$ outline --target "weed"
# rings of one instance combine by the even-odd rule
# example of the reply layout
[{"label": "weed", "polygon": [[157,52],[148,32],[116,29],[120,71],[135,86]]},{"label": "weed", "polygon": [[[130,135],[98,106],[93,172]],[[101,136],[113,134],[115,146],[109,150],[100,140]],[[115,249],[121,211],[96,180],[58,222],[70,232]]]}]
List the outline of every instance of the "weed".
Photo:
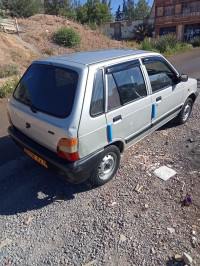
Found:
[{"label": "weed", "polygon": [[194,39],[191,43],[193,47],[200,47],[200,37],[198,37],[194,38]]},{"label": "weed", "polygon": [[9,81],[1,86],[0,87],[0,98],[5,98],[11,95],[19,81],[19,77],[16,77],[14,80],[10,81]]},{"label": "weed", "polygon": [[8,76],[10,76],[19,74],[19,70],[18,66],[10,64],[6,65],[0,66],[0,78],[10,77]]},{"label": "weed", "polygon": [[165,35],[157,38],[157,39],[150,40],[146,38],[141,44],[141,49],[145,50],[158,52],[161,53],[166,56],[167,55],[169,55],[187,51],[187,50],[191,49],[189,45],[185,43],[181,43],[176,40],[176,36],[172,34],[168,34],[170,35]]}]

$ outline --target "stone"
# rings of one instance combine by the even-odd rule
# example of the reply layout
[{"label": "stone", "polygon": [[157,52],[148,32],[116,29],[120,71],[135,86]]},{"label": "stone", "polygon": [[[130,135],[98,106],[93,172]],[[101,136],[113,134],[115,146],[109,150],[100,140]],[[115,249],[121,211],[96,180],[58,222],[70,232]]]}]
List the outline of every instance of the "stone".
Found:
[{"label": "stone", "polygon": [[167,228],[167,230],[171,233],[175,233],[175,229],[173,228]]},{"label": "stone", "polygon": [[191,256],[186,253],[183,253],[183,259],[185,263],[186,264],[190,264],[188,265],[192,264],[192,260],[193,261],[191,257]]},{"label": "stone", "polygon": [[120,242],[125,242],[126,241],[126,237],[122,234],[120,236]]},{"label": "stone", "polygon": [[154,173],[157,177],[165,181],[166,181],[170,178],[176,175],[177,173],[176,171],[166,166],[161,166],[161,167],[155,170]]},{"label": "stone", "polygon": [[179,254],[176,254],[175,256],[175,260],[179,262],[183,260],[183,256]]}]

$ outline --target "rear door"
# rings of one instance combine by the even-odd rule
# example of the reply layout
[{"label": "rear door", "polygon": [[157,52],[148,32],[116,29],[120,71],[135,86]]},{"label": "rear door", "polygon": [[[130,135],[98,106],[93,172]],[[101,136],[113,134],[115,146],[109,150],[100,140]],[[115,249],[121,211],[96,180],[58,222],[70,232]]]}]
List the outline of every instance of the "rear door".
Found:
[{"label": "rear door", "polygon": [[106,116],[108,128],[108,139],[110,142],[120,140],[122,140],[129,146],[149,133],[151,122],[152,107],[151,100],[151,95],[149,95],[149,91],[147,89],[144,77],[140,64],[139,60],[135,60],[130,62],[124,63],[109,67],[106,70],[107,103],[106,109],[107,111]]},{"label": "rear door", "polygon": [[183,87],[182,83],[178,81],[178,74],[175,70],[164,58],[160,57],[151,57],[143,59],[143,64],[145,65],[151,86],[152,92],[152,104],[153,108],[152,121],[152,130],[154,130],[162,125],[178,114],[183,104]]}]

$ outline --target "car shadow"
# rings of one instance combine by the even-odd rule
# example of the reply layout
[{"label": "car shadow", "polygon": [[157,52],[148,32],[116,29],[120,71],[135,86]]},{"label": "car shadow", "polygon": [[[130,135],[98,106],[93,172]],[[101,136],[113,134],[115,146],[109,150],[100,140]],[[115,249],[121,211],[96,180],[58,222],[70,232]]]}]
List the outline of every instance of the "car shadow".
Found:
[{"label": "car shadow", "polygon": [[176,127],[180,126],[180,124],[179,126],[175,120],[172,120],[168,122],[156,130],[157,131],[161,131]]},{"label": "car shadow", "polygon": [[10,161],[14,160],[19,157],[24,155],[24,152],[18,148],[16,144],[13,142],[9,136],[5,136],[0,138],[0,166],[1,166],[9,162]]},{"label": "car shadow", "polygon": [[75,195],[93,189],[90,185],[86,183],[74,185],[66,181],[65,178],[52,171],[45,168],[36,162],[27,155],[11,140],[9,136],[0,138],[0,148],[1,152],[0,161],[0,215],[12,215],[32,210],[40,209],[52,203],[57,202],[73,200]]},{"label": "car shadow", "polygon": [[0,215],[12,215],[33,210],[41,209],[46,206],[55,202],[69,201],[74,199],[75,195],[85,192],[92,189],[90,185],[86,183],[78,184],[72,184],[64,180],[57,174],[46,169],[36,163],[28,158],[27,163],[19,173],[16,173],[14,177],[12,175],[0,182]]}]

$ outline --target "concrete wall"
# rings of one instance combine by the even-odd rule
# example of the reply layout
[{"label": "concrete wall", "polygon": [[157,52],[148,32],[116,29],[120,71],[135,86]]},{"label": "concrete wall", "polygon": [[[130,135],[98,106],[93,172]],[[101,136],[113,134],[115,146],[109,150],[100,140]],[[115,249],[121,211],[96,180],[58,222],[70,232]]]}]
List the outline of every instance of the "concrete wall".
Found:
[{"label": "concrete wall", "polygon": [[[115,24],[121,24],[121,39],[132,39],[134,36],[134,30],[136,26],[144,22],[142,21],[144,20],[139,20],[135,21],[131,20],[126,20],[128,21],[113,22],[104,24],[102,27],[103,32],[109,37],[112,38],[114,38],[115,34]],[[149,19],[149,23],[154,24],[154,19],[152,18],[153,19]]]}]

